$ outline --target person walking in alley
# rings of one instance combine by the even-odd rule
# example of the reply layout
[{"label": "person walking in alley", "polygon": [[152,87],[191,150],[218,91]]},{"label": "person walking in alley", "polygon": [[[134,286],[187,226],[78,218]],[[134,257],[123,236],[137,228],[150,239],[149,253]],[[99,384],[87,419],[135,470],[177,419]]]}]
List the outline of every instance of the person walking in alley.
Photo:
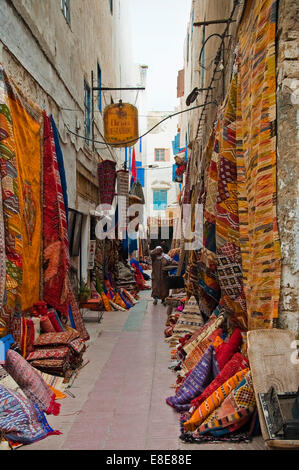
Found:
[{"label": "person walking in alley", "polygon": [[167,268],[176,264],[168,255],[164,253],[161,246],[157,246],[155,249],[150,252],[152,263],[152,294],[151,294],[154,299],[153,304],[157,305],[159,299],[161,299],[161,303],[165,305],[165,300],[169,293],[169,289],[167,283]]}]

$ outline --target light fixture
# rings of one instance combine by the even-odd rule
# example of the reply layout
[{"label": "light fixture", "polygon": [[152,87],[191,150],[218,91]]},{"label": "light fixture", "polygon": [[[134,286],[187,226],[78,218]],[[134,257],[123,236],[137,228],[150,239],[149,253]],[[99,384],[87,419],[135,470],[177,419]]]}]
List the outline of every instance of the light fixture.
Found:
[{"label": "light fixture", "polygon": [[200,92],[205,91],[211,89],[211,87],[201,88],[195,87],[192,91],[188,96],[186,100],[186,105],[188,106],[195,101],[197,97]]}]

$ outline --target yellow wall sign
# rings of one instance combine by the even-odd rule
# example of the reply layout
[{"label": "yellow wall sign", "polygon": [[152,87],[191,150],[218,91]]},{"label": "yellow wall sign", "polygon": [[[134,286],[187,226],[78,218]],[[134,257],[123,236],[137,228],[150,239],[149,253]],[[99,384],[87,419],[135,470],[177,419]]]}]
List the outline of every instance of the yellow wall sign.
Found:
[{"label": "yellow wall sign", "polygon": [[138,111],[136,107],[130,104],[119,102],[121,103],[108,105],[104,110],[104,127],[105,141],[110,144],[116,147],[129,147],[134,145],[138,140]]}]

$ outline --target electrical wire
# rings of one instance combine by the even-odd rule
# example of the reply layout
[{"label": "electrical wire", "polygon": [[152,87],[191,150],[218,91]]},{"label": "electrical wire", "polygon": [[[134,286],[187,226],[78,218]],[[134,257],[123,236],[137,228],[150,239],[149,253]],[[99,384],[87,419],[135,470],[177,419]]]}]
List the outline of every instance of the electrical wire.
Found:
[{"label": "electrical wire", "polygon": [[[150,129],[142,135],[134,139],[124,142],[119,142],[118,141],[117,146],[124,144],[124,145],[127,144],[136,142],[148,134],[162,123],[168,119],[169,119],[179,114],[181,114],[195,109],[200,108],[209,104],[219,104],[215,101],[211,101],[204,104],[195,106],[191,108],[186,109],[169,115],[160,121]],[[105,144],[106,146],[110,146],[115,147],[115,141],[114,143],[110,143],[104,140],[105,141],[98,141],[81,135],[74,132],[65,124],[64,125],[64,126],[70,134],[77,136],[76,137],[84,139],[85,141],[89,141],[94,143],[95,144]],[[103,136],[100,137],[104,138]]]}]

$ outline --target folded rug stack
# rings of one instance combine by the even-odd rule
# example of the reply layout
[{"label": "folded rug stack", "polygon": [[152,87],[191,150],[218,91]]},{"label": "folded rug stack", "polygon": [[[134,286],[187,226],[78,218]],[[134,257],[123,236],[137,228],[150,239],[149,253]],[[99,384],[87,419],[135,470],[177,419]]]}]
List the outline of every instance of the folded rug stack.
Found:
[{"label": "folded rug stack", "polygon": [[32,366],[43,372],[66,377],[71,371],[81,366],[83,359],[83,354],[86,348],[84,341],[80,337],[78,332],[74,329],[63,332],[49,333],[41,334],[34,344],[34,351],[29,354],[26,359]]}]

